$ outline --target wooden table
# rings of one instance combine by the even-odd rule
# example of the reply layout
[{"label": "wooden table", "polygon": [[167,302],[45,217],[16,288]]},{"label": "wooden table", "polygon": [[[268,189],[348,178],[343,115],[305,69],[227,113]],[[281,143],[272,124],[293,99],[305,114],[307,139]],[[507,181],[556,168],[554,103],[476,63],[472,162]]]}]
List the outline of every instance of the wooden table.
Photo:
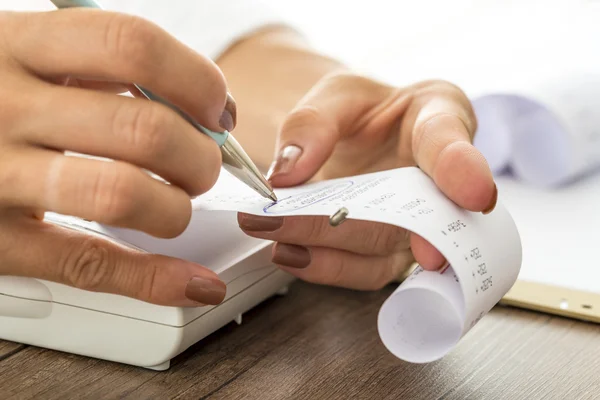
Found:
[{"label": "wooden table", "polygon": [[285,398],[316,399],[600,399],[600,326],[498,306],[474,328],[452,353],[440,361],[425,365],[413,365],[400,361],[387,352],[378,338],[376,323],[378,309],[393,290],[392,286],[376,293],[366,293],[295,283],[287,296],[273,298],[244,316],[242,326],[231,324],[189,349],[173,361],[170,371],[158,372],[32,347],[0,341],[0,399],[153,399],[281,399]]}]

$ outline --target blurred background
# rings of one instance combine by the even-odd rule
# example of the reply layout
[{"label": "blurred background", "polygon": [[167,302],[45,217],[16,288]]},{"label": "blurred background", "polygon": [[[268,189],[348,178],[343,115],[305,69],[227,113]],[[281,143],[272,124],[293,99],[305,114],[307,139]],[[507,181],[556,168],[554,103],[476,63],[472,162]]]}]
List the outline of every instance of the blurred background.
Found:
[{"label": "blurred background", "polygon": [[540,79],[574,71],[600,71],[600,53],[597,49],[600,36],[600,1],[584,0],[431,0],[411,1],[371,0],[367,2],[335,0],[270,0],[271,4],[297,24],[319,49],[342,59],[353,66],[396,84],[401,84],[421,79],[442,78],[453,81],[470,94],[518,85],[534,76]]}]

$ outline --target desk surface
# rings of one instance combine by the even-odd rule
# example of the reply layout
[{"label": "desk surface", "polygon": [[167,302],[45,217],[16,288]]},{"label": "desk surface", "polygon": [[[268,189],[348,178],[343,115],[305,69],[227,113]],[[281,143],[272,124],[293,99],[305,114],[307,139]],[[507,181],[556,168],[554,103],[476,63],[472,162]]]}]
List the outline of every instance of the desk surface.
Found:
[{"label": "desk surface", "polygon": [[295,283],[287,296],[273,298],[247,314],[241,327],[231,324],[189,349],[173,361],[170,371],[158,372],[0,341],[0,398],[39,399],[91,398],[96,399],[124,398],[129,399],[169,398],[186,399],[280,399],[284,398],[329,399],[363,398],[368,399],[587,399],[600,398],[600,326],[508,308],[498,307],[479,323],[449,356],[438,362],[426,365],[411,365],[396,359],[384,349],[377,336],[376,319],[378,309],[394,288],[375,293],[364,293]]}]

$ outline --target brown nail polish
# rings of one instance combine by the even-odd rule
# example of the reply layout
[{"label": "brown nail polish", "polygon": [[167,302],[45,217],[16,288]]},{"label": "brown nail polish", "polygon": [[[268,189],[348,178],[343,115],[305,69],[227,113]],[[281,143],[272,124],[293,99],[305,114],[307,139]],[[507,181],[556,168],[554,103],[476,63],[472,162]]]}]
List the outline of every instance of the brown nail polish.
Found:
[{"label": "brown nail polish", "polygon": [[279,244],[276,244],[272,260],[274,264],[295,268],[306,268],[311,262],[311,256],[309,250],[306,248],[301,246],[277,243]]},{"label": "brown nail polish", "polygon": [[222,281],[214,279],[201,277],[193,277],[188,283],[186,288],[185,295],[188,299],[202,304],[211,305],[216,305],[221,303],[224,299],[226,295],[226,286]]},{"label": "brown nail polish", "polygon": [[283,224],[283,217],[265,217],[246,214],[241,214],[238,220],[240,228],[243,230],[251,232],[272,232],[280,228]]},{"label": "brown nail polish", "polygon": [[267,174],[268,181],[278,175],[286,174],[291,172],[303,152],[302,148],[295,145],[288,145],[281,150],[278,155],[276,159],[272,164]]},{"label": "brown nail polish", "polygon": [[437,271],[442,274],[444,273],[449,266],[449,262],[445,260],[444,260],[442,264],[436,271]]},{"label": "brown nail polish", "polygon": [[491,201],[490,202],[490,203],[486,209],[481,212],[485,215],[486,215],[490,213],[495,209],[497,202],[498,196],[498,192],[496,184],[494,187],[494,193]]},{"label": "brown nail polish", "polygon": [[225,108],[223,112],[219,121],[220,127],[230,132],[234,129],[236,125],[237,115],[237,107],[235,101],[232,96],[228,92]]}]

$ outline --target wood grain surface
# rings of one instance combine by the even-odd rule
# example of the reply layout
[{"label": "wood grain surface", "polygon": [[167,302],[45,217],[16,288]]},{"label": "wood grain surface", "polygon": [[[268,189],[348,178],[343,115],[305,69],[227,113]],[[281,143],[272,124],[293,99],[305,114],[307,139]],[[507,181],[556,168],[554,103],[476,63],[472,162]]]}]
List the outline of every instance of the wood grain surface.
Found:
[{"label": "wood grain surface", "polygon": [[393,287],[375,293],[366,293],[295,283],[287,296],[271,299],[245,315],[241,327],[232,323],[189,349],[173,361],[169,371],[158,372],[32,347],[0,341],[0,399],[286,399],[600,399],[600,326],[509,308],[497,307],[474,328],[451,354],[437,362],[424,365],[411,365],[395,358],[381,345],[376,328],[377,311]]},{"label": "wood grain surface", "polygon": [[0,361],[11,356],[24,348],[25,348],[25,346],[21,344],[5,341],[0,340]]}]

